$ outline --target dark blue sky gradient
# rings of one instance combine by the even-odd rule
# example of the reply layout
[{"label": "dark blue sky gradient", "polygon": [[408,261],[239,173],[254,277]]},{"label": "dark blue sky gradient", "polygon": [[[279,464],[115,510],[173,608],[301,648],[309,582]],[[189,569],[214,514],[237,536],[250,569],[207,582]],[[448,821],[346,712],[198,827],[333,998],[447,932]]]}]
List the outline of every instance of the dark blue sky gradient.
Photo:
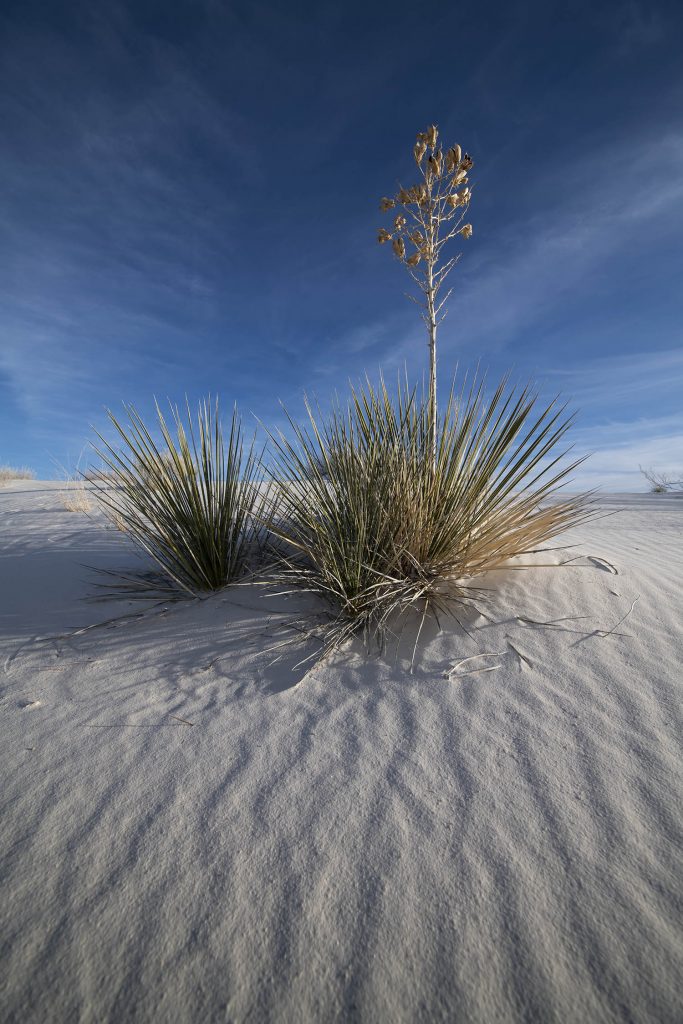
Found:
[{"label": "dark blue sky gradient", "polygon": [[452,278],[455,291],[440,336],[441,379],[480,360],[495,375],[512,366],[522,379],[533,373],[548,393],[559,389],[581,409],[575,441],[597,453],[580,481],[613,489],[642,489],[638,462],[674,469],[683,464],[681,284],[683,277],[683,9],[679,3],[314,4],[38,2],[4,3],[0,20],[0,239],[0,462],[30,463],[42,477],[56,474],[52,459],[73,467],[93,425],[104,426],[103,407],[130,401],[149,416],[153,396],[195,400],[209,391],[271,425],[279,422],[278,399],[298,414],[304,388],[325,402],[351,378],[407,366],[415,378],[423,373],[427,353],[417,311],[403,296],[410,281],[385,248],[376,246],[380,197],[413,178],[412,149],[415,133],[435,121],[447,143],[459,142],[474,157],[473,235]]}]

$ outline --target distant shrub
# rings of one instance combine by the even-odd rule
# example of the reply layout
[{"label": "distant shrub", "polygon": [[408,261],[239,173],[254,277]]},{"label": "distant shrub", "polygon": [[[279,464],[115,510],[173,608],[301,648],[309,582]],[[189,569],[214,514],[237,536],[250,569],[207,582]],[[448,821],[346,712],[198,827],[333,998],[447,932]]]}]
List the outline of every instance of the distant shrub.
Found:
[{"label": "distant shrub", "polygon": [[357,632],[382,639],[393,617],[414,608],[436,615],[474,597],[467,582],[500,566],[592,515],[587,494],[561,499],[555,492],[581,459],[560,467],[557,447],[571,423],[554,403],[536,412],[536,398],[527,387],[516,393],[504,378],[488,404],[484,401],[483,380],[475,381],[457,396],[453,390],[438,426],[436,460],[433,464],[432,406],[430,398],[400,386],[392,397],[383,382],[377,390],[369,382],[353,392],[346,408],[337,406],[326,420],[309,409],[309,422],[304,428],[292,422],[293,439],[281,433],[273,439],[276,451],[272,472],[273,516],[268,526],[278,542],[276,580],[324,597],[335,613],[324,634],[327,651]]},{"label": "distant shrub", "polygon": [[675,491],[683,490],[683,474],[673,477],[666,473],[656,471],[651,468],[645,469],[641,466],[639,466],[640,471],[645,477],[650,484],[652,493],[665,493]]},{"label": "distant shrub", "polygon": [[157,405],[156,412],[162,442],[159,446],[133,406],[125,406],[129,423],[123,424],[109,411],[109,418],[119,438],[117,448],[98,434],[101,444],[93,447],[103,462],[103,469],[88,471],[98,503],[116,528],[127,533],[134,542],[152,557],[164,574],[179,587],[192,593],[219,589],[244,573],[256,528],[254,514],[262,500],[256,474],[258,461],[252,444],[244,443],[241,421],[235,409],[226,441],[216,403],[202,402],[195,418],[187,407],[185,417],[173,406],[170,425]]},{"label": "distant shrub", "polygon": [[25,467],[13,467],[5,464],[0,466],[0,484],[10,480],[35,479],[35,473],[32,469]]}]

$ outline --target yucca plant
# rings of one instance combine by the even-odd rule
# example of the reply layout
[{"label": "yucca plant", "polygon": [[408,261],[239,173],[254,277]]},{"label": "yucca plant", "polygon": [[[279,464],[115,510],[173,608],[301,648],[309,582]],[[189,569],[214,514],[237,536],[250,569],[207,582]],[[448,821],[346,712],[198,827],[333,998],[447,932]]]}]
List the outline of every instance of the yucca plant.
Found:
[{"label": "yucca plant", "polygon": [[109,410],[108,415],[120,443],[115,446],[98,433],[99,443],[93,446],[104,467],[89,474],[94,493],[106,515],[156,562],[163,575],[179,588],[192,594],[219,589],[244,574],[256,530],[254,514],[260,508],[261,492],[257,478],[258,462],[253,441],[246,443],[237,409],[233,410],[229,432],[225,439],[217,402],[202,401],[194,418],[187,402],[184,418],[173,405],[169,423],[156,403],[156,411],[161,442],[157,443],[134,406],[124,405],[129,422],[124,424]]},{"label": "yucca plant", "polygon": [[567,463],[557,448],[572,422],[556,401],[539,409],[532,388],[512,389],[506,376],[487,402],[484,379],[476,377],[457,394],[453,386],[437,431],[436,463],[432,461],[432,412],[430,397],[400,384],[393,398],[383,380],[377,389],[368,381],[353,391],[346,407],[337,404],[327,419],[309,405],[307,426],[291,422],[292,438],[281,432],[273,439],[272,491],[277,515],[268,525],[279,542],[277,579],[325,598],[334,611],[323,638],[328,651],[356,632],[382,641],[391,622],[412,607],[437,615],[477,596],[469,581],[523,554],[592,514],[588,495],[560,498],[556,491],[582,459]]}]

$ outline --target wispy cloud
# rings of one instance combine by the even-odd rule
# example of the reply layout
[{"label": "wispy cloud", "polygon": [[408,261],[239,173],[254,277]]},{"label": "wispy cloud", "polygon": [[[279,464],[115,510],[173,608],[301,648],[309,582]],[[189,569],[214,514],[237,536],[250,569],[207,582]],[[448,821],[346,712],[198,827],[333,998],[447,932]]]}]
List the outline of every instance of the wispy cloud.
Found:
[{"label": "wispy cloud", "polygon": [[598,486],[604,491],[649,491],[649,486],[638,467],[649,468],[674,476],[680,476],[683,471],[683,414],[677,416],[614,423],[573,431],[575,450],[592,452],[591,456],[575,473],[575,484],[579,489]]},{"label": "wispy cloud", "polygon": [[585,361],[583,365],[566,368],[556,367],[549,369],[547,374],[549,382],[556,382],[561,389],[571,394],[578,405],[600,411],[637,398],[641,401],[646,398],[654,402],[675,396],[680,401],[683,391],[683,343],[680,348],[667,350],[640,352],[596,358]]},{"label": "wispy cloud", "polygon": [[[425,332],[414,307],[400,294],[410,284],[374,245],[371,202],[400,171],[393,147],[405,129],[382,98],[396,89],[401,120],[430,118],[435,90],[448,76],[436,63],[408,85],[404,72],[412,38],[398,14],[391,20],[396,47],[359,47],[353,13],[322,6],[303,28],[267,3],[244,15],[207,2],[156,23],[131,3],[116,0],[73,17],[8,20],[0,55],[0,111],[5,137],[0,164],[0,229],[6,246],[0,276],[0,377],[4,406],[36,445],[81,436],[107,403],[217,388],[265,417],[277,396],[293,406],[304,388],[321,397],[382,366],[388,377],[404,366],[418,380],[426,363]],[[635,415],[671,412],[679,373],[675,316],[658,306],[656,275],[669,272],[683,226],[683,136],[659,107],[637,125],[588,118],[582,144],[557,132],[556,93],[545,96],[523,51],[534,19],[502,16],[494,53],[488,24],[464,25],[463,66],[473,72],[464,109],[443,102],[443,122],[474,143],[480,189],[472,208],[475,236],[453,278],[455,290],[440,336],[439,354],[443,385],[456,365],[487,364],[495,373],[511,364],[576,397],[590,426]],[[642,44],[657,50],[668,26],[634,1],[613,24],[589,15],[615,72],[626,78]],[[612,295],[643,266],[640,310],[650,329],[644,340]],[[570,87],[587,93],[592,87],[547,19],[541,20],[569,77],[556,87],[566,103]],[[513,61],[516,78],[512,91],[500,67]],[[379,41],[387,32],[379,21],[367,29]],[[444,39],[455,18],[440,15]],[[648,360],[645,344],[660,352]]]},{"label": "wispy cloud", "polygon": [[[554,201],[530,218],[495,228],[495,241],[486,239],[475,259],[466,259],[454,273],[459,275],[449,314],[442,331],[443,350],[470,349],[485,345],[487,351],[499,351],[559,309],[565,309],[568,320],[576,313],[577,294],[585,304],[595,293],[594,275],[634,251],[646,252],[655,222],[668,230],[683,223],[683,135],[670,134],[653,144],[644,138],[601,151],[569,175],[566,169],[546,169],[546,175],[554,173]],[[476,223],[476,195],[472,216]]]}]

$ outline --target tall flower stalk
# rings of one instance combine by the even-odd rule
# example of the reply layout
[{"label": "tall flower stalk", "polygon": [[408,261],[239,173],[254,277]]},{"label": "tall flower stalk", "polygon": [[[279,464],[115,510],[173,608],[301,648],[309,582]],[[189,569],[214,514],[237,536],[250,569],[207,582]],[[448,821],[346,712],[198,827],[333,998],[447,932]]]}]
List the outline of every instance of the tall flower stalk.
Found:
[{"label": "tall flower stalk", "polygon": [[446,315],[445,305],[452,292],[450,287],[444,297],[439,295],[448,275],[460,258],[460,253],[446,259],[445,249],[456,237],[471,238],[473,226],[465,221],[472,194],[468,182],[468,172],[473,166],[472,158],[457,145],[444,152],[438,138],[437,126],[432,125],[424,132],[418,133],[413,153],[421,181],[407,189],[400,185],[395,197],[384,197],[381,202],[382,212],[395,211],[392,230],[380,229],[377,239],[381,245],[391,241],[394,255],[406,268],[422,294],[422,300],[408,296],[422,308],[422,316],[427,328],[429,355],[429,435],[432,466],[436,467],[438,422],[436,345],[438,325]]}]

